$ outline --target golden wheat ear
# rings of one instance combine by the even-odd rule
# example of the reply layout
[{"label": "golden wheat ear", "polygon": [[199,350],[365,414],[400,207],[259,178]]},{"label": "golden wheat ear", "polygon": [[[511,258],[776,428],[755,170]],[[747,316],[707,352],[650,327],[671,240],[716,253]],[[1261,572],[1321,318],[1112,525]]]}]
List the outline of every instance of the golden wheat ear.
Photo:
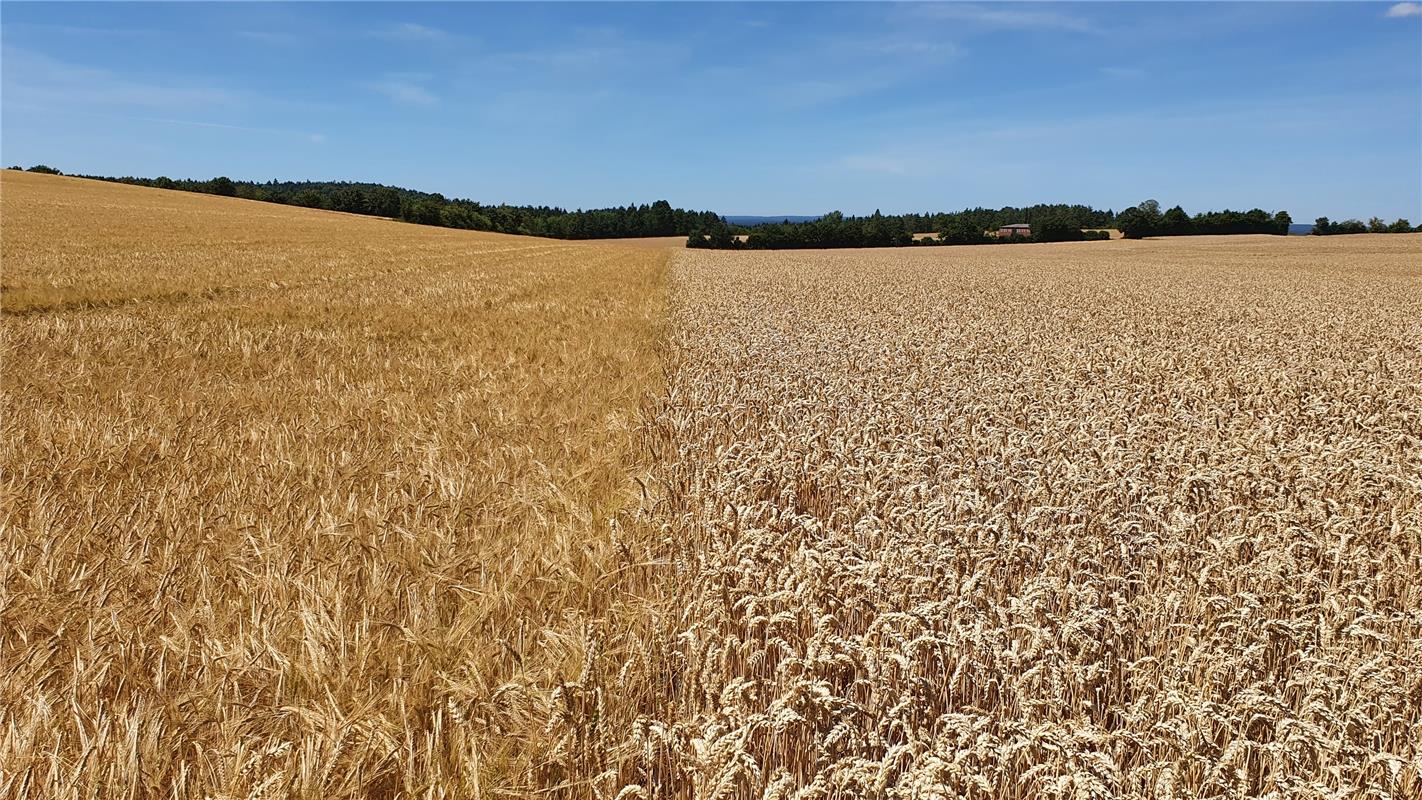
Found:
[{"label": "golden wheat ear", "polygon": [[[649,543],[661,535],[632,476],[648,473],[639,409],[660,397],[667,251],[454,231],[284,206],[8,171],[3,179],[4,316],[0,318],[0,427],[0,797],[308,797],[519,796],[565,783],[564,796],[587,796],[614,750],[609,731],[629,728],[639,706],[635,690],[618,687],[616,706],[606,702],[621,665],[640,652]],[[564,710],[582,738],[548,728],[558,673],[577,675],[584,688]]]}]

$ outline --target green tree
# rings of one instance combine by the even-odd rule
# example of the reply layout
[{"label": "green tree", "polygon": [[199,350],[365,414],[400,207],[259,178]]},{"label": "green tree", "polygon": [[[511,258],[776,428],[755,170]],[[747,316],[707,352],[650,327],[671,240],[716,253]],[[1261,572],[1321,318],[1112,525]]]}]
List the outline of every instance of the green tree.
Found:
[{"label": "green tree", "polygon": [[337,189],[332,195],[330,201],[330,207],[334,210],[350,213],[363,214],[367,213],[367,205],[364,193],[357,188],[349,186]]},{"label": "green tree", "polygon": [[382,186],[369,192],[366,197],[367,213],[378,216],[392,218],[401,217],[402,205],[400,193],[395,189],[388,187]]},{"label": "green tree", "polygon": [[986,240],[982,230],[975,228],[965,220],[954,216],[943,228],[940,232],[939,237],[942,242],[956,245],[979,244]]},{"label": "green tree", "polygon": [[291,202],[294,205],[310,208],[323,209],[327,207],[325,198],[317,191],[311,189],[307,189],[299,192],[292,197]]},{"label": "green tree", "polygon": [[1154,230],[1145,214],[1138,207],[1132,207],[1124,210],[1117,215],[1116,225],[1125,239],[1139,239],[1149,235],[1153,235]]},{"label": "green tree", "polygon": [[648,212],[649,222],[649,236],[664,236],[673,235],[675,231],[672,206],[665,200],[658,200],[652,204]]},{"label": "green tree", "polygon": [[473,230],[486,230],[490,227],[488,218],[474,210],[473,205],[464,201],[458,201],[445,205],[440,211],[440,224],[446,227]]},{"label": "green tree", "polygon": [[1191,228],[1191,219],[1181,206],[1177,205],[1169,209],[1162,215],[1160,234],[1165,235],[1181,235],[1189,233]]},{"label": "green tree", "polygon": [[444,204],[431,198],[422,198],[408,201],[402,204],[400,217],[409,222],[428,225],[439,225],[441,221],[441,214]]},{"label": "green tree", "polygon": [[1081,228],[1063,214],[1055,213],[1040,218],[1032,224],[1033,240],[1041,242],[1079,241],[1084,239]]},{"label": "green tree", "polygon": [[267,201],[270,199],[266,191],[260,185],[245,183],[236,185],[236,196],[245,199],[260,201]]},{"label": "green tree", "polygon": [[219,176],[208,182],[207,192],[216,195],[230,197],[236,196],[236,188],[234,183],[228,178],[224,176]]},{"label": "green tree", "polygon": [[1122,233],[1124,238],[1135,239],[1158,235],[1162,226],[1162,218],[1158,201],[1152,200],[1144,201],[1135,207],[1127,209],[1117,216],[1117,227]]}]

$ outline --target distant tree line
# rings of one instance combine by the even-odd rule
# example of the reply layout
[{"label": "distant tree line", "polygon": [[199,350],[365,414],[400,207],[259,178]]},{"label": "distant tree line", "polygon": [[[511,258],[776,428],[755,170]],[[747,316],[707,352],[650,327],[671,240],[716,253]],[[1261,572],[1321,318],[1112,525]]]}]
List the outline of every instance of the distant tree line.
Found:
[{"label": "distant tree line", "polygon": [[[836,211],[814,220],[765,224],[746,229],[716,223],[692,232],[687,241],[687,247],[722,249],[816,249],[1013,243],[1107,239],[1110,233],[1101,229],[1113,227],[1115,213],[1080,205],[1042,204],[1023,208],[1009,207],[998,209],[975,208],[957,212],[891,215],[848,216]],[[1004,225],[1028,223],[1033,231],[1030,236],[997,237],[995,232]],[[934,237],[915,239],[914,233],[936,233]]]},{"label": "distant tree line", "polygon": [[1397,233],[1422,232],[1422,225],[1414,228],[1407,219],[1400,218],[1389,224],[1380,218],[1376,217],[1371,218],[1366,224],[1358,220],[1349,220],[1338,222],[1331,222],[1328,217],[1318,217],[1315,222],[1312,232],[1313,235],[1330,235],[1372,233]]},{"label": "distant tree line", "polygon": [[[77,177],[149,187],[194,192],[397,219],[419,224],[565,239],[591,239],[688,235],[692,231],[726,225],[722,217],[712,212],[675,209],[666,201],[601,209],[568,211],[559,207],[540,206],[486,205],[474,201],[379,184],[355,182],[269,181],[264,183],[231,180],[225,176],[204,180],[77,175]],[[62,175],[54,168],[39,164],[28,171]]]},{"label": "distant tree line", "polygon": [[1137,206],[1123,210],[1117,217],[1117,227],[1128,240],[1148,237],[1199,235],[1257,234],[1287,235],[1292,219],[1285,210],[1272,214],[1257,208],[1246,212],[1228,210],[1205,212],[1190,217],[1179,204],[1161,213],[1158,201],[1148,200]]}]

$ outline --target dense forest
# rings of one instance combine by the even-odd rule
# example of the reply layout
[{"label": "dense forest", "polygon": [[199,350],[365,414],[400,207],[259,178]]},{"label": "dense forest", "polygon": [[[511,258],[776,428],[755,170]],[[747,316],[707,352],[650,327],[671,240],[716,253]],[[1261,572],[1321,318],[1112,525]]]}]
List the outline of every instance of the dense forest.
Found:
[{"label": "dense forest", "polygon": [[[743,241],[729,226],[715,225],[693,232],[688,239],[688,247],[724,249],[807,249],[985,244],[1105,239],[1110,237],[1103,229],[1113,227],[1115,214],[1082,205],[1040,204],[1032,206],[995,209],[975,208],[949,213],[885,215],[877,211],[871,216],[848,216],[837,211],[809,221],[759,225],[750,229]],[[1032,236],[997,237],[996,232],[1002,226],[1022,223],[1032,225]],[[915,240],[914,233],[937,233],[936,237]]]},{"label": "dense forest", "polygon": [[[454,228],[569,239],[590,239],[669,236],[684,236],[693,231],[726,225],[720,216],[710,211],[697,212],[674,208],[665,200],[643,205],[574,211],[545,206],[485,205],[474,201],[379,184],[354,182],[272,181],[262,183],[231,180],[225,177],[204,180],[77,175],[77,177],[158,188],[195,192],[405,220],[414,223]],[[62,174],[52,167],[37,165],[31,171]]]},{"label": "dense forest", "polygon": [[[1178,205],[1162,212],[1158,201],[1150,200],[1117,213],[1084,205],[1050,204],[992,209],[978,207],[957,212],[848,216],[836,211],[815,219],[739,227],[714,212],[677,209],[664,200],[648,204],[574,211],[548,206],[485,205],[480,202],[374,183],[314,181],[235,181],[223,176],[207,180],[76,175],[83,178],[392,218],[425,225],[566,239],[688,236],[687,247],[727,249],[787,249],[994,244],[1091,240],[1110,238],[1103,228],[1118,228],[1125,238],[1215,234],[1287,234],[1292,217],[1282,210],[1272,215],[1262,210],[1205,212],[1190,216]],[[1389,224],[1374,216],[1367,224],[1357,220],[1334,222],[1320,216],[1313,229],[1313,235],[1422,231],[1401,218]],[[1030,224],[1031,236],[1000,237],[995,234],[1003,225]],[[64,174],[51,166],[35,165],[30,172]],[[935,233],[934,237],[915,239],[914,233]]]},{"label": "dense forest", "polygon": [[1380,218],[1374,216],[1367,224],[1357,220],[1349,220],[1338,222],[1331,222],[1328,217],[1320,217],[1316,219],[1311,235],[1331,235],[1373,233],[1397,233],[1422,232],[1422,225],[1412,227],[1409,220],[1400,218],[1389,224]]},{"label": "dense forest", "polygon": [[1228,210],[1205,212],[1190,216],[1178,205],[1161,213],[1158,201],[1148,200],[1135,207],[1124,210],[1117,217],[1117,227],[1127,239],[1168,236],[1239,234],[1264,234],[1287,235],[1292,219],[1286,211],[1280,211],[1272,215],[1258,208],[1245,212]]}]

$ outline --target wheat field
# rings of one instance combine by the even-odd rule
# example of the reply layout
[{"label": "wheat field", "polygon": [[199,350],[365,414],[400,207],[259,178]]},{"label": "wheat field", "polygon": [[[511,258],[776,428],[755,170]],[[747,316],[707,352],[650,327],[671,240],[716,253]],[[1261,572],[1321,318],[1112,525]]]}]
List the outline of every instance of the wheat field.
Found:
[{"label": "wheat field", "polygon": [[1422,797],[1422,258],[1422,236],[1331,241],[1253,237],[987,248],[678,255],[671,304],[677,363],[661,423],[677,446],[659,469],[669,497],[667,545],[676,595],[660,634],[677,689],[634,732],[642,754],[627,774],[627,796],[985,798]]},{"label": "wheat field", "polygon": [[572,782],[583,767],[549,747],[556,698],[602,659],[620,659],[614,619],[639,620],[644,457],[638,433],[641,405],[660,391],[666,252],[433,229],[363,217],[7,171],[3,173],[3,405],[0,410],[0,797],[493,797]]},{"label": "wheat field", "polygon": [[0,176],[0,367],[0,796],[59,798],[1375,798],[1422,797],[1422,241],[1419,235],[1312,238],[1236,237],[966,248],[770,253],[671,251],[660,243],[585,244],[453,231],[227,199],[7,172]]}]

